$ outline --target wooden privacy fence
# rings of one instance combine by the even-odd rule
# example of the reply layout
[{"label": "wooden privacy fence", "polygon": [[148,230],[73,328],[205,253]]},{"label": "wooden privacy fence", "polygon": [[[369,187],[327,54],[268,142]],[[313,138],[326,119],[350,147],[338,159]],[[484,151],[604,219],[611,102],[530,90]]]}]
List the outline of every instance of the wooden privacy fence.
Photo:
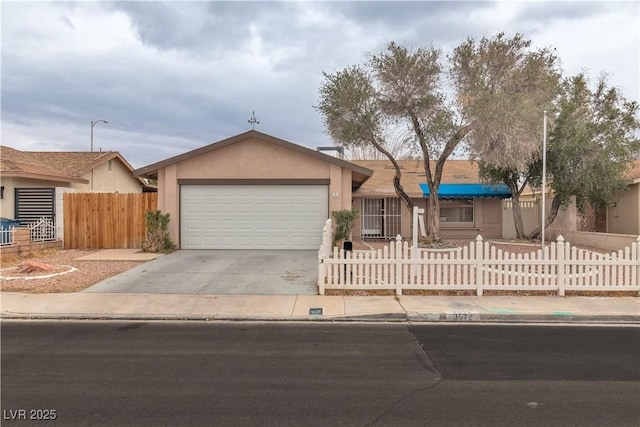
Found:
[{"label": "wooden privacy fence", "polygon": [[430,290],[476,290],[477,295],[483,295],[483,290],[536,291],[555,290],[562,296],[568,291],[640,291],[640,238],[629,247],[610,254],[603,254],[577,248],[565,243],[562,236],[545,248],[525,254],[516,254],[498,249],[478,236],[475,241],[461,248],[442,250],[432,250],[410,247],[407,242],[392,242],[382,250],[345,252],[334,248],[332,257],[325,257],[319,252],[318,279],[319,293],[324,296],[325,289],[359,289],[363,290],[392,289],[400,296],[405,289]]},{"label": "wooden privacy fence", "polygon": [[140,248],[145,238],[145,211],[157,209],[157,193],[65,193],[63,198],[64,218],[64,249],[136,248]]}]

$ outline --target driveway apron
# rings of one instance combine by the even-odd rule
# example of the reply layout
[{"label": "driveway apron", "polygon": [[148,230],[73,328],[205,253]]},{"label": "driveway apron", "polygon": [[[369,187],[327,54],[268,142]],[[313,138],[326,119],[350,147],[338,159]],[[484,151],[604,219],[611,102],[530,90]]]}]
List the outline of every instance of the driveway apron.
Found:
[{"label": "driveway apron", "polygon": [[317,251],[257,250],[181,250],[146,263],[89,287],[84,292],[119,293],[197,294],[220,295],[317,295]]}]

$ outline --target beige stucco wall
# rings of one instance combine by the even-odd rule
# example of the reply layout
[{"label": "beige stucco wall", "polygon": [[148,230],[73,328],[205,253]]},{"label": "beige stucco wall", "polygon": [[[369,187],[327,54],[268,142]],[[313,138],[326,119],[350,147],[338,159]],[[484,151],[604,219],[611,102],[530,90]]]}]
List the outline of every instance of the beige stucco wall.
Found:
[{"label": "beige stucco wall", "polygon": [[169,230],[173,242],[179,242],[180,202],[178,179],[231,180],[248,179],[257,180],[274,179],[293,180],[314,179],[329,180],[329,211],[351,209],[351,171],[334,164],[255,138],[250,138],[165,167],[158,171],[158,209],[171,215]]},{"label": "beige stucco wall", "polygon": [[640,184],[634,184],[629,186],[627,191],[620,195],[616,201],[616,205],[607,209],[607,231],[610,233],[636,235],[640,234]]},{"label": "beige stucco wall", "polygon": [[[81,176],[90,182],[86,184],[80,183],[72,183],[71,186],[77,192],[108,192],[131,193],[138,193],[142,192],[142,187],[139,181],[135,179],[130,171],[128,171],[120,161],[114,159],[110,161],[111,163],[111,169],[109,169],[109,161],[102,164],[93,169],[93,176],[91,171],[85,173]],[[93,186],[91,183],[93,178]]]},{"label": "beige stucco wall", "polygon": [[[444,239],[474,239],[480,233],[485,238],[502,238],[502,220],[501,199],[474,199],[474,223],[467,226],[464,226],[442,223],[440,229],[440,237]],[[412,214],[406,206],[402,203],[401,234],[404,240],[412,239]],[[426,199],[422,198],[413,198],[412,200],[415,207],[421,208],[425,209],[425,224],[427,224],[428,212],[428,204]],[[359,238],[361,230],[361,221],[359,220],[351,233],[355,238]],[[356,208],[360,210],[362,203],[362,197],[355,197],[353,203]]]},{"label": "beige stucco wall", "polygon": [[47,181],[16,177],[2,177],[0,184],[5,187],[3,197],[0,201],[0,217],[10,218],[14,218],[15,212],[15,188],[49,188],[66,187],[70,184],[56,181]]},{"label": "beige stucco wall", "polygon": [[14,182],[14,178],[8,177],[2,177],[0,180],[0,185],[4,187],[2,200],[0,198],[0,217],[9,218],[13,218],[14,214],[14,195],[13,188],[15,188]]}]

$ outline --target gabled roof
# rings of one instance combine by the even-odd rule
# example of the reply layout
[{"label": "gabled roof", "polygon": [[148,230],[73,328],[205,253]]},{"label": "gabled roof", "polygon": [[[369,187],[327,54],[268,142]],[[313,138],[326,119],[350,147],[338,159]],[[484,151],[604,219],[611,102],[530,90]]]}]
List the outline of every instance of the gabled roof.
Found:
[{"label": "gabled roof", "polygon": [[[395,170],[391,162],[386,160],[354,160],[353,163],[373,171],[373,175],[353,194],[357,196],[396,196],[392,180],[395,175]],[[444,166],[441,183],[458,183],[463,184],[482,183],[479,174],[477,162],[470,160],[447,160]],[[423,198],[423,192],[420,186],[421,183],[426,183],[426,177],[422,160],[399,160],[401,171],[401,185],[410,197]],[[435,161],[431,161],[430,167],[433,174],[435,170]]]},{"label": "gabled roof", "polygon": [[366,168],[353,163],[342,160],[279,138],[253,130],[246,132],[202,147],[135,170],[134,173],[137,176],[150,177],[156,177],[158,170],[170,165],[216,150],[244,141],[254,138],[288,149],[352,170],[352,180],[360,184],[372,175],[372,171]]},{"label": "gabled roof", "polygon": [[[43,151],[21,151],[10,147],[0,146],[0,171],[4,176],[22,177],[66,182],[89,183],[82,175],[96,167],[114,159],[120,161],[125,168],[133,174],[133,168],[120,153],[115,151],[101,152],[80,152],[58,151],[47,152]],[[143,180],[134,176],[142,185],[147,185]]]}]

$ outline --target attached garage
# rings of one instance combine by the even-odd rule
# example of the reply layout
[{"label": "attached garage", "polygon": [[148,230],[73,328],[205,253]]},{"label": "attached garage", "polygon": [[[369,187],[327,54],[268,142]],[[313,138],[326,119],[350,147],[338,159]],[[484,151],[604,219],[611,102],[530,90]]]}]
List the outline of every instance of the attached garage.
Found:
[{"label": "attached garage", "polygon": [[180,185],[181,248],[186,249],[317,249],[321,242],[321,230],[328,216],[328,185],[270,185]]},{"label": "attached garage", "polygon": [[332,211],[351,209],[352,192],[372,175],[369,169],[275,137],[253,130],[147,166],[135,171],[136,176],[158,180],[158,209],[170,215],[169,233],[172,239],[182,249],[268,249],[317,250],[321,244],[322,230]]}]

